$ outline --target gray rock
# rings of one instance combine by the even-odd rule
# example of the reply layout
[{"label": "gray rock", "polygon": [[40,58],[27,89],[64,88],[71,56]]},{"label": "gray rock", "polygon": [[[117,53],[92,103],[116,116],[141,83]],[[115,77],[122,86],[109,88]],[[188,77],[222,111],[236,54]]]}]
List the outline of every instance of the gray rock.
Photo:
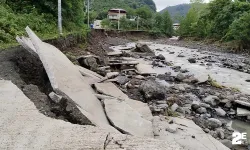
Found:
[{"label": "gray rock", "polygon": [[219,107],[220,108],[215,108],[216,114],[219,116],[224,117],[226,114],[226,112],[222,109]]},{"label": "gray rock", "polygon": [[223,139],[225,140],[220,140],[221,143],[227,147],[231,149],[232,147],[233,149],[232,141],[227,139]]},{"label": "gray rock", "polygon": [[53,102],[54,101],[56,103],[60,103],[61,99],[62,101],[62,96],[55,94],[57,93],[51,92],[49,95],[49,96]]},{"label": "gray rock", "polygon": [[206,114],[201,114],[201,118],[206,119],[210,118],[212,116],[208,113],[204,113]]},{"label": "gray rock", "polygon": [[176,124],[168,124],[166,128],[166,132],[167,131],[171,133],[175,133],[177,131],[178,127]]},{"label": "gray rock", "polygon": [[193,101],[192,105],[191,106],[192,110],[196,111],[197,109],[201,107],[198,101]]},{"label": "gray rock", "polygon": [[123,85],[127,83],[128,81],[129,83],[129,79],[125,76],[117,76],[116,78],[116,82],[120,84],[121,85]]},{"label": "gray rock", "polygon": [[207,112],[206,108],[202,107],[199,108],[195,111],[200,114],[202,114],[207,113]]},{"label": "gray rock", "polygon": [[224,99],[220,101],[220,103],[225,104],[229,102],[229,100],[228,99]]},{"label": "gray rock", "polygon": [[232,102],[230,101],[228,102],[224,105],[224,107],[229,108],[233,107],[232,106]]},{"label": "gray rock", "polygon": [[191,63],[196,63],[196,59],[194,58],[190,58],[187,60]]},{"label": "gray rock", "polygon": [[160,55],[156,56],[156,59],[165,60],[165,58],[162,54],[158,54]]},{"label": "gray rock", "polygon": [[222,122],[220,120],[213,118],[208,118],[210,119],[206,120],[206,124],[204,124],[208,127],[206,128],[213,129],[214,129],[222,126]]},{"label": "gray rock", "polygon": [[200,106],[206,108],[210,108],[212,107],[208,104],[204,103],[200,103]]},{"label": "gray rock", "polygon": [[168,105],[166,104],[161,104],[156,106],[160,109],[164,109],[168,108]]},{"label": "gray rock", "polygon": [[206,127],[203,131],[206,133],[209,133],[211,131],[207,128]]},{"label": "gray rock", "polygon": [[[191,111],[189,107],[182,107],[185,112],[185,114],[191,114]],[[177,108],[177,110],[178,110],[178,109]]]},{"label": "gray rock", "polygon": [[221,129],[216,129],[217,134],[220,139],[224,139],[225,137],[223,129],[219,128]]},{"label": "gray rock", "polygon": [[176,109],[176,113],[177,112],[184,114],[186,113],[185,109],[183,107],[179,107]]},{"label": "gray rock", "polygon": [[98,63],[99,59],[96,57],[92,55],[87,55],[89,56],[82,56],[77,59],[79,63],[82,67],[84,67],[88,69],[94,70],[98,68]]},{"label": "gray rock", "polygon": [[168,103],[164,100],[162,101],[156,101],[156,104],[164,104]]},{"label": "gray rock", "polygon": [[134,50],[135,52],[148,53],[155,53],[147,46],[149,45],[137,43],[136,45],[136,49]]},{"label": "gray rock", "polygon": [[186,78],[184,74],[180,73],[176,76],[176,80],[181,82]]},{"label": "gray rock", "polygon": [[179,54],[177,57],[185,57],[183,54]]},{"label": "gray rock", "polygon": [[179,106],[175,103],[171,106],[171,110],[173,111],[176,111]]},{"label": "gray rock", "polygon": [[165,88],[155,81],[153,80],[149,80],[147,81],[141,82],[143,83],[139,86],[139,90],[143,95],[146,100],[153,100],[151,99],[163,100],[165,97]]},{"label": "gray rock", "polygon": [[215,106],[219,104],[220,102],[219,98],[216,96],[211,95],[207,96],[204,100],[204,102],[205,102],[213,106]]}]

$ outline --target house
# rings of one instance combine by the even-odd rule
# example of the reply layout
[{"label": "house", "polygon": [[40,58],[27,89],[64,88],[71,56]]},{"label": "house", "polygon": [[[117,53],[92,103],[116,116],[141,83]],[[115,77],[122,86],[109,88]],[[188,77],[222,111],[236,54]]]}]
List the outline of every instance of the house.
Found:
[{"label": "house", "polygon": [[122,9],[110,9],[108,12],[108,19],[113,20],[118,20],[123,17],[127,18],[126,17],[126,13],[127,14],[126,10]]},{"label": "house", "polygon": [[180,24],[178,23],[174,23],[173,25],[173,29],[176,30],[180,27]]}]

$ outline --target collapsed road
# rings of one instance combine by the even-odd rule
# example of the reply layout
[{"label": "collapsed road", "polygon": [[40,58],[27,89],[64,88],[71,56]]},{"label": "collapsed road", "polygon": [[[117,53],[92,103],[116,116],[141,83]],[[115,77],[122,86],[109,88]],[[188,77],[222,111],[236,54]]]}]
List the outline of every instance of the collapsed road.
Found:
[{"label": "collapsed road", "polygon": [[[29,38],[23,37],[17,37],[17,41],[25,48],[26,55],[33,59],[26,59],[28,66],[42,67],[37,72],[44,74],[35,83],[40,86],[40,90],[34,85],[20,86],[20,83],[5,76],[0,75],[4,80],[0,80],[1,120],[0,124],[1,142],[0,149],[113,149],[193,149],[197,150],[204,149],[208,150],[219,149],[231,149],[236,147],[231,144],[233,129],[230,123],[235,119],[247,121],[249,116],[250,97],[248,91],[248,64],[244,62],[243,67],[237,68],[226,65],[227,69],[240,70],[237,72],[245,81],[243,86],[243,79],[238,82],[232,82],[236,87],[229,87],[231,79],[239,77],[233,73],[223,82],[214,75],[221,70],[213,71],[213,66],[221,67],[222,62],[231,61],[237,61],[223,58],[216,60],[223,55],[212,54],[200,55],[193,49],[187,54],[188,50],[159,43],[138,42],[137,44],[126,42],[119,45],[115,37],[112,45],[116,45],[107,49],[102,47],[105,51],[106,62],[101,61],[100,55],[88,53],[77,58],[79,65],[75,65],[57,48],[40,40],[30,28],[26,27]],[[200,72],[194,71],[191,64],[202,67],[206,72],[200,77]],[[238,73],[241,69],[244,75]],[[109,36],[108,40],[113,41]]]}]

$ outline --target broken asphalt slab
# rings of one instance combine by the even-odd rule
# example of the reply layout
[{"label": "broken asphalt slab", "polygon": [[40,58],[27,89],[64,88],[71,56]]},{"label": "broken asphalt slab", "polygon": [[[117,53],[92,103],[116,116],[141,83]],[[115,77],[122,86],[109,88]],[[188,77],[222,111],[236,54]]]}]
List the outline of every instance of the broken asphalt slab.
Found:
[{"label": "broken asphalt slab", "polygon": [[50,81],[51,85],[53,89],[57,94],[61,94],[66,96],[75,102],[78,106],[81,112],[94,124],[98,126],[105,127],[109,128],[110,126],[106,117],[102,106],[99,100],[95,97],[94,92],[91,87],[71,61],[60,51],[55,47],[49,44],[42,42],[28,26],[26,30],[42,62]]},{"label": "broken asphalt slab", "polygon": [[116,98],[122,100],[123,100],[131,107],[135,110],[140,113],[143,118],[148,120],[151,121],[153,117],[151,112],[147,104],[139,101],[130,99],[127,95],[122,92],[119,88],[115,86],[116,85],[110,82],[105,82],[103,83],[98,83],[94,84],[95,87],[97,91],[98,92],[105,95]]},{"label": "broken asphalt slab", "polygon": [[0,80],[0,120],[0,149],[24,149],[28,150],[39,149],[81,149],[88,150],[92,149],[101,150],[105,149],[108,150],[124,149],[139,150],[149,149],[160,150],[184,150],[181,146],[175,142],[170,143],[166,141],[132,136],[122,134],[116,131],[105,130],[101,128],[92,126],[80,125],[73,124],[60,120],[53,119],[45,116],[38,111],[33,103],[23,93],[20,89],[10,81]]},{"label": "broken asphalt slab", "polygon": [[145,119],[143,119],[139,113],[128,105],[124,100],[120,100],[115,98],[112,99],[106,99],[103,101],[106,114],[109,120],[114,127],[123,133],[127,134],[132,135],[143,137],[153,137],[152,124],[153,123]]}]

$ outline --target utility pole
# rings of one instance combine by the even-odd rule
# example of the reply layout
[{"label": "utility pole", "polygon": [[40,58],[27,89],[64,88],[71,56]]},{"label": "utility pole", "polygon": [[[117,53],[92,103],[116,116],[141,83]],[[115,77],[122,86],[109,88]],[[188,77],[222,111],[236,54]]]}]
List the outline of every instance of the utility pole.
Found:
[{"label": "utility pole", "polygon": [[137,16],[137,32],[139,29],[139,16]]},{"label": "utility pole", "polygon": [[87,5],[87,7],[88,19],[87,23],[88,21],[88,28],[90,25],[90,21],[89,12],[90,4],[89,0],[88,0]]},{"label": "utility pole", "polygon": [[63,34],[62,31],[62,20],[61,7],[61,0],[58,0],[58,26],[59,34],[62,35]]},{"label": "utility pole", "polygon": [[118,30],[120,30],[120,8],[119,10],[118,23]]}]

